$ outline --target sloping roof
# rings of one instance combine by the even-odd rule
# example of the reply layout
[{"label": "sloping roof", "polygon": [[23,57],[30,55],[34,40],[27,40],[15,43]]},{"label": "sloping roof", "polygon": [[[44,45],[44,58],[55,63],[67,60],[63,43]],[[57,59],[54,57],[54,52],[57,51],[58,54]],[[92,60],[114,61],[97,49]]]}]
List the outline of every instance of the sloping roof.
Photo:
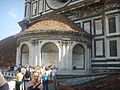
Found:
[{"label": "sloping roof", "polygon": [[14,66],[16,63],[15,64],[16,60],[16,38],[15,40],[14,36],[12,36],[7,38],[6,38],[0,41],[0,68],[5,68],[10,66]]},{"label": "sloping roof", "polygon": [[74,23],[74,22],[62,15],[58,14],[49,14],[45,15],[44,14],[41,18],[40,16],[40,20],[24,31],[33,31],[38,30],[42,32],[43,31],[64,31],[79,32],[84,32],[84,30],[83,30],[75,24]]},{"label": "sloping roof", "polygon": [[100,78],[90,82],[86,83],[85,83],[82,85],[81,85],[77,88],[74,90],[119,90],[120,88],[120,74],[118,73],[119,74],[109,75],[105,77]]},{"label": "sloping roof", "polygon": [[60,90],[119,90],[120,88],[120,74],[119,73],[115,74],[115,73],[112,75],[110,75],[96,79],[82,84],[80,85],[76,85],[75,87],[71,87],[66,85],[63,83],[59,82],[59,86]]}]

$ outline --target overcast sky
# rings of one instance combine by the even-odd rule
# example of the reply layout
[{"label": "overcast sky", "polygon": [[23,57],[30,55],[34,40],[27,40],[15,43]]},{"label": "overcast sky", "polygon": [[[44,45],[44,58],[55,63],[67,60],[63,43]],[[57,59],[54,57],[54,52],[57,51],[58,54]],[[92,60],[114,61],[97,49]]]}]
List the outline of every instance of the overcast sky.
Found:
[{"label": "overcast sky", "polygon": [[24,14],[24,0],[0,0],[0,40],[1,40],[12,35],[14,35],[19,32],[21,31],[21,29],[18,23],[18,22],[23,20]]}]

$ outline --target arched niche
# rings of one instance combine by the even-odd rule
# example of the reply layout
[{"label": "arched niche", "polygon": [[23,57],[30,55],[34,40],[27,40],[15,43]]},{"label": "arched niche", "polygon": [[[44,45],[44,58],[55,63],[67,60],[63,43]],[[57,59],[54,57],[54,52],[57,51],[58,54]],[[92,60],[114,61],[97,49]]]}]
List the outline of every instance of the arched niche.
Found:
[{"label": "arched niche", "polygon": [[85,65],[85,51],[83,46],[79,44],[78,44],[73,47],[72,56],[72,68],[73,70],[84,69]]},{"label": "arched niche", "polygon": [[42,63],[43,64],[47,66],[49,65],[53,65],[57,67],[58,67],[59,55],[59,51],[57,45],[53,43],[49,42],[47,43],[42,46],[41,53],[42,57],[41,55],[42,59],[41,61]]},{"label": "arched niche", "polygon": [[25,44],[24,43],[21,47],[21,64],[24,66],[29,65],[29,49],[27,45]]}]

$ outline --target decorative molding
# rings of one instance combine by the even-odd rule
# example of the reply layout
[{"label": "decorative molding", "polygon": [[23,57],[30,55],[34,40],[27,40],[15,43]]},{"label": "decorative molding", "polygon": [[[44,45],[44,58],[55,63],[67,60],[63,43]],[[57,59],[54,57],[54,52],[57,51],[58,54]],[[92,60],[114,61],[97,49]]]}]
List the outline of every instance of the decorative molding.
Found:
[{"label": "decorative molding", "polygon": [[62,41],[62,44],[66,44],[66,45],[70,44],[70,41]]},{"label": "decorative molding", "polygon": [[56,41],[60,44],[62,42],[60,41]]},{"label": "decorative molding", "polygon": [[46,2],[49,8],[54,9],[52,10],[57,9],[58,9],[62,8],[67,5],[72,1],[70,0],[68,0],[64,2],[60,2],[59,0],[46,0]]},{"label": "decorative molding", "polygon": [[113,38],[120,37],[120,34],[116,34],[116,35],[111,34],[111,35],[105,37],[109,38]]},{"label": "decorative molding", "polygon": [[91,67],[120,67],[120,64],[92,64]]},{"label": "decorative molding", "polygon": [[99,60],[91,60],[92,63],[99,62],[97,63],[102,62],[120,62],[120,58],[118,59],[111,59]]},{"label": "decorative molding", "polygon": [[115,7],[119,7],[120,5],[120,0],[105,0],[104,4],[104,8],[107,10],[108,10]]},{"label": "decorative molding", "polygon": [[42,42],[43,41],[39,41],[40,45]]},{"label": "decorative molding", "polygon": [[39,42],[39,40],[38,39],[34,39],[29,42],[32,44],[38,44]]}]

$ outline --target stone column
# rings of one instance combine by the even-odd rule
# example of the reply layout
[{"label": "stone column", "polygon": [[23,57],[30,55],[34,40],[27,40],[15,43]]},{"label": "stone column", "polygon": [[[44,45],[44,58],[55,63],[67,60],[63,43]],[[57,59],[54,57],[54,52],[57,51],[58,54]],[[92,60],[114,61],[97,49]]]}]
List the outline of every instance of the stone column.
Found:
[{"label": "stone column", "polygon": [[63,41],[63,46],[64,44],[63,49],[64,53],[63,54],[64,68],[65,71],[69,70],[68,69],[68,54],[67,56],[68,52],[68,49],[67,51],[68,46],[66,45],[68,45],[66,41],[64,43]]},{"label": "stone column", "polygon": [[85,71],[89,71],[90,65],[90,59],[91,61],[89,53],[90,51],[88,46],[87,48],[87,45],[84,46],[85,50]]},{"label": "stone column", "polygon": [[63,51],[62,56],[62,63],[61,61],[62,66],[62,70],[65,71],[69,71],[70,67],[69,64],[70,66],[69,61],[71,59],[70,52],[70,42],[68,41],[62,41],[62,53]]},{"label": "stone column", "polygon": [[31,61],[30,59],[30,65],[34,66],[38,65],[38,58],[39,60],[38,55],[38,40],[32,40],[30,43],[32,44],[30,49],[31,49],[30,57]]},{"label": "stone column", "polygon": [[20,64],[21,56],[21,51],[19,46],[17,47],[16,58],[16,65],[19,65]]},{"label": "stone column", "polygon": [[72,69],[72,52],[71,47],[73,42],[69,41],[67,47],[68,51],[67,52],[68,66],[68,71],[71,71]]},{"label": "stone column", "polygon": [[38,57],[38,62],[37,60],[38,65],[42,65],[41,60],[41,48],[42,46],[41,45],[42,41],[39,41],[37,48],[39,49],[37,49]]},{"label": "stone column", "polygon": [[64,71],[65,66],[64,68],[65,65],[64,64],[66,57],[66,52],[65,43],[63,42],[61,43],[62,47],[62,51],[61,56],[62,57],[60,62],[61,66],[60,65],[60,70]]}]

